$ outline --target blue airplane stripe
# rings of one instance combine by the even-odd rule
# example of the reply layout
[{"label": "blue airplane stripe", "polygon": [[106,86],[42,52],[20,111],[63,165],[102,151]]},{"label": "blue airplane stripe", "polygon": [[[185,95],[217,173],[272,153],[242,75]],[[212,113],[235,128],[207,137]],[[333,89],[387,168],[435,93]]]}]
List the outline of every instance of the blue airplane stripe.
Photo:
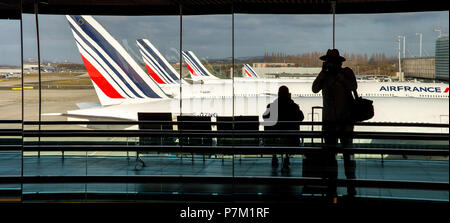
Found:
[{"label": "blue airplane stripe", "polygon": [[139,44],[140,43],[144,50],[143,50],[151,61],[157,66],[161,69],[162,72],[161,72],[171,83],[175,83],[179,82],[179,78],[178,75],[172,72],[158,55],[142,40],[138,40]]},{"label": "blue airplane stripe", "polygon": [[165,82],[170,82],[170,79],[166,77],[168,76],[166,75],[165,74],[165,70],[158,64],[153,60],[151,55],[147,52],[146,51],[142,46],[139,46],[141,50],[141,51],[144,55],[142,56],[145,56],[149,62],[153,62],[152,63],[156,69],[157,69],[158,73],[163,74],[163,77],[161,77],[167,81]]},{"label": "blue airplane stripe", "polygon": [[195,71],[197,73],[201,75],[201,76],[205,76],[198,68],[192,61],[192,59],[191,59],[186,51],[183,51],[184,58],[186,61],[187,62],[188,62]]},{"label": "blue airplane stripe", "polygon": [[[114,48],[99,32],[86,21],[80,26],[83,31],[105,51],[117,64],[125,73],[131,80],[147,97],[154,98],[162,98],[157,93],[152,90],[132,67]],[[83,17],[79,16],[71,16],[75,21],[79,21],[78,20]]]},{"label": "blue airplane stripe", "polygon": [[134,69],[114,48],[100,33],[87,22],[85,22],[80,28],[101,47],[117,64],[125,73],[131,80],[135,85],[135,86],[143,92],[145,96],[152,98],[159,98],[161,97],[149,87],[136,72]]},{"label": "blue airplane stripe", "polygon": [[257,76],[253,69],[247,65],[246,64],[244,65],[247,69],[253,76],[257,77]]},{"label": "blue airplane stripe", "polygon": [[156,65],[154,61],[150,58],[144,57],[145,58],[144,60],[150,65],[158,71],[158,74],[157,75],[167,83],[172,83],[174,82],[163,73],[165,72],[161,72],[161,71],[158,65]]},{"label": "blue airplane stripe", "polygon": [[188,54],[188,55],[191,59],[193,62],[194,63],[197,65],[198,69],[202,71],[203,74],[204,72],[204,76],[209,76],[207,71],[204,70],[201,66],[195,59],[192,55]]},{"label": "blue airplane stripe", "polygon": [[253,69],[249,66],[247,65],[245,65],[247,69],[252,75],[257,76]]},{"label": "blue airplane stripe", "polygon": [[141,39],[140,39],[138,40],[137,40],[144,48],[162,67],[167,73],[168,74],[169,74],[171,78],[175,80],[179,80],[178,76],[171,71],[166,65],[152,49]]},{"label": "blue airplane stripe", "polygon": [[[102,69],[106,71],[105,67],[100,63],[99,62],[92,54],[87,51],[83,45],[81,45],[79,41],[75,39],[75,40],[79,45],[82,49],[83,48],[86,53],[90,56],[91,56],[92,59],[95,60],[98,65],[102,67]],[[122,91],[126,94],[128,98],[133,98],[125,91],[124,90],[119,84],[118,84],[116,80],[115,81],[108,72],[106,72],[109,77],[111,77],[111,78]]]},{"label": "blue airplane stripe", "polygon": [[158,68],[158,73],[160,73],[166,81],[167,82],[173,83],[173,81],[167,76],[169,75],[165,73],[167,72],[161,66],[161,64],[158,64],[152,56],[147,53],[145,49],[142,49],[142,51],[145,55],[149,61],[150,62],[152,63],[157,70]]},{"label": "blue airplane stripe", "polygon": [[[98,55],[102,61],[106,63],[106,64],[119,78],[135,96],[139,98],[144,98],[138,94],[126,81],[123,77],[109,62],[101,53],[74,28],[72,24],[69,23],[72,29],[80,39],[82,39],[84,43]],[[118,83],[109,73],[108,75],[117,83]],[[86,50],[83,46],[83,48],[86,52]],[[119,83],[118,86],[120,87]]]},{"label": "blue airplane stripe", "polygon": [[202,76],[208,76],[202,72],[192,60],[192,59],[189,54],[184,52],[185,57],[184,57],[187,62],[189,62],[193,69],[195,69],[196,73],[200,74]]},{"label": "blue airplane stripe", "polygon": [[143,51],[148,57],[149,58],[157,64],[163,71],[162,73],[165,73],[165,75],[169,75],[172,79],[177,80],[178,80],[178,76],[171,71],[166,65],[163,61],[147,44],[146,42],[141,39],[136,40],[138,41],[143,49]]}]

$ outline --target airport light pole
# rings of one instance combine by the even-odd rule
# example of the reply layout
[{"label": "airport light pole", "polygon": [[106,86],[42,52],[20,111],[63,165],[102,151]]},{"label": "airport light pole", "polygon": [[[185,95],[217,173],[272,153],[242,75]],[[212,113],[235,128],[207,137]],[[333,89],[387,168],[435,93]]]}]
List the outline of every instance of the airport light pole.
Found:
[{"label": "airport light pole", "polygon": [[422,43],[422,35],[424,34],[420,33],[416,33],[416,35],[419,35],[419,57],[422,57],[422,46],[423,48]]},{"label": "airport light pole", "polygon": [[406,56],[406,45],[405,47],[406,43],[406,36],[403,36],[403,58],[407,57]]},{"label": "airport light pole", "polygon": [[333,31],[332,36],[333,34],[332,39],[332,45],[334,50],[335,48],[335,21],[336,5],[336,1],[331,1],[332,12],[333,16],[332,14],[333,23],[332,26]]},{"label": "airport light pole", "polygon": [[401,73],[401,40],[402,36],[398,36],[398,39],[397,40],[399,44],[398,47],[398,53],[399,69],[398,78],[400,81]]},{"label": "airport light pole", "polygon": [[435,32],[439,32],[438,38],[440,38],[442,35],[442,31],[441,27],[438,27],[434,29]]}]

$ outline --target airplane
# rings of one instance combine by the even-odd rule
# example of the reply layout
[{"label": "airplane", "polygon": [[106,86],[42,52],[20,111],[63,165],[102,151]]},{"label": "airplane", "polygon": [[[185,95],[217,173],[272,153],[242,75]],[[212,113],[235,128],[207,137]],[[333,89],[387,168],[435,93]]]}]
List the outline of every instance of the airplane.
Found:
[{"label": "airplane", "polygon": [[[448,84],[440,83],[418,83],[396,82],[384,83],[386,82],[368,81],[363,81],[359,80],[358,84],[360,88],[358,91],[364,96],[377,96],[400,97],[423,97],[427,98],[432,97],[448,97],[448,94],[434,94],[437,93],[448,93]],[[310,88],[314,78],[288,79],[260,78],[256,71],[248,64],[244,64],[243,69],[247,77],[242,78],[236,77],[234,83],[235,85],[234,90],[240,90],[240,87],[248,89],[247,88],[251,87],[255,89],[254,92],[263,93],[269,93],[276,94],[278,87],[282,85],[285,85],[292,90],[292,94],[299,96],[310,96],[314,95]],[[203,66],[201,61],[195,55],[192,51],[183,51],[183,57],[185,60],[188,67],[201,67],[204,69],[188,69],[194,78],[194,74],[197,78],[208,77],[215,77]],[[217,84],[220,80],[224,83],[232,83],[228,80],[215,78],[213,82],[212,82],[207,79],[203,79],[206,84]],[[267,90],[268,84],[273,84],[276,86],[270,86],[271,90]],[[321,96],[320,94],[315,96]]]},{"label": "airplane", "polygon": [[247,75],[249,77],[259,78],[259,76],[253,69],[249,64],[244,64],[244,71]]},{"label": "airplane", "polygon": [[[215,76],[208,71],[203,64],[194,53],[193,51],[182,51],[183,58],[185,61],[192,78],[193,79],[202,81],[207,83],[230,82],[232,81],[229,79],[220,79]],[[285,82],[294,83],[301,82],[299,83],[308,82],[312,82],[313,79],[304,77],[296,79],[286,79],[264,78],[260,78],[256,71],[248,64],[243,64],[244,73],[248,76],[244,77],[234,77],[234,81],[241,81],[246,83],[258,81],[259,82],[270,82],[283,83]],[[254,79],[249,79],[249,77],[256,78]]]},{"label": "airplane", "polygon": [[148,39],[139,39],[136,41],[148,72],[156,83],[163,85],[166,84],[179,84],[180,80],[178,72],[176,71],[153,45]]},{"label": "airplane", "polygon": [[206,68],[200,61],[192,51],[182,51],[182,54],[187,66],[193,80],[215,80],[220,79],[210,73]]},{"label": "airplane", "polygon": [[[311,89],[313,79],[281,79],[259,78],[259,76],[248,64],[244,64],[244,70],[248,76],[253,78],[235,78],[234,84],[231,79],[220,79],[211,74],[192,51],[183,51],[182,54],[187,66],[193,80],[202,80],[202,82],[194,82],[194,84],[189,84],[184,81],[182,83],[183,93],[183,97],[219,97],[236,95],[239,96],[246,96],[262,94],[271,94],[276,95],[279,87],[285,85],[290,88],[293,96],[302,97],[321,97],[321,94],[314,94]],[[371,81],[359,81],[359,92],[360,96],[397,97],[412,97],[439,98],[448,97],[448,94],[443,94],[448,85],[440,83],[400,83],[394,82],[390,83]],[[159,87],[166,87],[163,85],[171,85],[175,92],[179,92],[180,85],[179,80],[180,75],[159,52],[148,39],[139,39],[137,42],[146,66],[149,70],[150,77],[157,76],[153,79],[159,83],[158,80],[167,79],[166,77],[170,74],[175,81],[163,83]]]},{"label": "airplane", "polygon": [[[176,98],[167,96],[160,87],[123,48],[110,33],[105,30],[92,16],[82,16],[72,15],[67,17],[79,51],[93,84],[101,105],[97,106],[89,106],[75,110],[70,110],[60,115],[67,116],[69,120],[138,120],[138,112],[171,112],[174,116],[181,115],[208,116],[216,117],[222,116],[258,115],[262,121],[261,115],[265,112],[267,105],[276,99],[276,95],[270,94],[237,95],[214,97],[184,97]],[[371,95],[366,97],[374,101],[375,115],[370,121],[377,122],[410,122],[433,123],[448,123],[449,107],[448,96],[440,98],[408,97],[390,97],[379,95]],[[305,121],[320,120],[320,112],[313,112],[311,108],[322,105],[322,98],[316,94],[309,96],[297,96],[293,95],[293,99],[305,113]],[[417,87],[407,89],[406,86],[384,86],[387,92],[396,92],[403,90],[414,92]],[[438,90],[432,87],[422,87],[429,93],[444,93],[449,90]],[[431,128],[416,131],[438,131]]]},{"label": "airplane", "polygon": [[[190,72],[193,81],[191,85],[182,79],[180,85],[180,75],[161,54],[155,46],[147,39],[137,39],[137,44],[145,65],[149,74],[152,78],[166,93],[175,97],[179,97],[180,88],[182,88],[182,97],[214,97],[233,96],[233,87],[231,79],[220,79],[211,74],[202,64],[192,51],[183,51],[182,54],[186,62],[187,67]],[[234,88],[240,90],[234,91],[234,95],[252,95],[262,93],[261,91],[255,91],[255,89],[261,89],[261,87],[258,88],[253,81],[245,83],[246,88]],[[238,82],[234,87],[239,86]],[[207,83],[203,82],[208,79]]]}]

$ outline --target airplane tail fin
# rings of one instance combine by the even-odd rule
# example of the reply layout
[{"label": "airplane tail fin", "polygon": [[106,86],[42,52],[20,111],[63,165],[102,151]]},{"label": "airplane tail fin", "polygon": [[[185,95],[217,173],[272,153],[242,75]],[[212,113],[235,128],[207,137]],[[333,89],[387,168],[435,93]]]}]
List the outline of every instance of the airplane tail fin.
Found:
[{"label": "airplane tail fin", "polygon": [[216,79],[218,78],[213,75],[205,68],[201,62],[192,51],[183,51],[182,54],[192,78],[193,79],[201,80],[202,79]]},{"label": "airplane tail fin", "polygon": [[126,51],[120,43],[91,16],[71,15],[66,16],[78,49],[102,105],[118,104],[132,100],[155,98],[168,98],[161,89],[142,69],[138,64]]},{"label": "airplane tail fin", "polygon": [[170,84],[179,84],[180,82],[179,74],[169,63],[156,48],[148,39],[138,39],[137,42],[138,47],[143,59],[148,72],[155,82],[161,85]]},{"label": "airplane tail fin", "polygon": [[255,78],[259,78],[259,76],[253,69],[249,64],[244,64],[244,71],[247,76],[248,77]]}]

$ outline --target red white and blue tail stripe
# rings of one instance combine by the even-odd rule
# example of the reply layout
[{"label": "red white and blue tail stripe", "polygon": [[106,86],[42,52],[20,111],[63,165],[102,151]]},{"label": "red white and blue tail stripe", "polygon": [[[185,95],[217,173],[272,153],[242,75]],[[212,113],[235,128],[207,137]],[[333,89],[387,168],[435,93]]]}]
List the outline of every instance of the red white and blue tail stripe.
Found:
[{"label": "red white and blue tail stripe", "polygon": [[110,35],[92,16],[66,15],[67,19],[83,61],[101,102],[102,105],[114,104],[121,103],[128,100],[135,99],[162,98],[167,97],[155,82],[148,76],[131,56],[126,51],[115,38]]},{"label": "red white and blue tail stripe", "polygon": [[213,78],[218,78],[213,75],[205,68],[201,62],[192,51],[182,51],[182,55],[185,61],[192,78],[194,79]]},{"label": "red white and blue tail stripe", "polygon": [[180,75],[169,63],[156,48],[148,39],[138,39],[137,42],[138,47],[143,59],[148,72],[151,77],[159,84],[180,84]]},{"label": "red white and blue tail stripe", "polygon": [[246,77],[259,78],[259,76],[253,69],[249,64],[244,64],[244,71],[246,75]]}]

